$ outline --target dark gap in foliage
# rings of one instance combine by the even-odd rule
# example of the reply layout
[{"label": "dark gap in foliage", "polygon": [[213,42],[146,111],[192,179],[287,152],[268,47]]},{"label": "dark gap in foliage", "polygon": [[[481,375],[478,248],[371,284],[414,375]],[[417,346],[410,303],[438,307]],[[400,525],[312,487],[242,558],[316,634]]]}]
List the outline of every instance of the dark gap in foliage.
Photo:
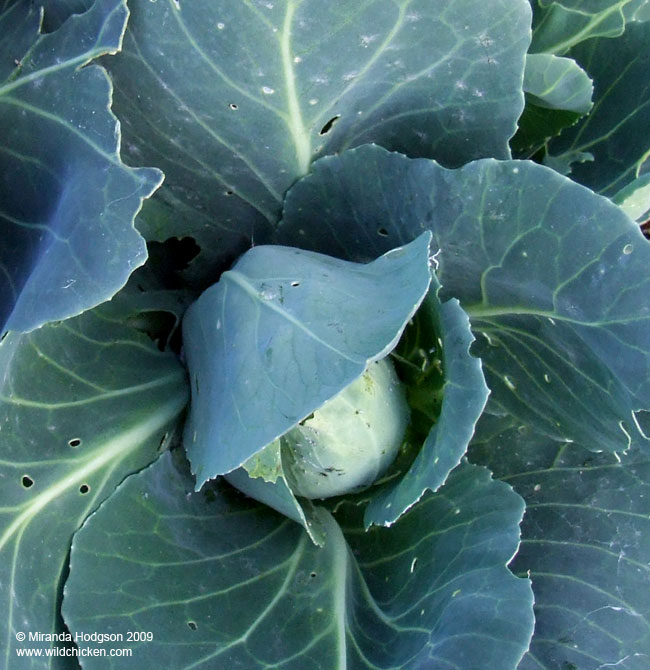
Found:
[{"label": "dark gap in foliage", "polygon": [[328,121],[327,122],[322,128],[319,133],[321,136],[326,134],[330,132],[334,124],[340,117],[340,115],[336,115]]},{"label": "dark gap in foliage", "polygon": [[165,351],[169,345],[171,349],[171,343],[176,332],[180,330],[177,326],[178,324],[176,316],[169,312],[161,310],[157,311],[143,312],[127,320],[128,324],[132,327],[148,336],[157,346],[160,351]]},{"label": "dark gap in foliage", "polygon": [[149,258],[149,267],[156,269],[156,278],[161,282],[161,288],[173,290],[184,288],[185,283],[180,274],[200,252],[200,247],[191,236],[180,238],[173,237],[161,242],[152,241],[147,243]]},{"label": "dark gap in foliage", "polygon": [[648,220],[642,223],[640,227],[644,235],[647,239],[650,239],[650,219],[648,219]]}]

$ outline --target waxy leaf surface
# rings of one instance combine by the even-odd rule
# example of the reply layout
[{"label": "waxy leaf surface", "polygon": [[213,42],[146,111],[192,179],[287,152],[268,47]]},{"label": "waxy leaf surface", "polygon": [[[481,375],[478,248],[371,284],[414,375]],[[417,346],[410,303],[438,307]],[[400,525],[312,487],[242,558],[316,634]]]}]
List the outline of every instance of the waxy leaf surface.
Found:
[{"label": "waxy leaf surface", "polygon": [[153,631],[153,641],[134,644],[131,658],[89,658],[84,667],[121,669],[164,666],[182,669],[227,667],[256,670],[274,667],[286,670],[373,670],[382,669],[423,670],[464,660],[464,668],[491,667],[514,670],[528,646],[533,624],[530,581],[514,577],[506,567],[518,544],[523,502],[506,484],[492,481],[487,470],[466,464],[453,474],[441,493],[431,495],[392,528],[362,533],[360,513],[352,507],[344,516],[350,548],[333,517],[320,510],[327,534],[324,548],[317,548],[299,525],[242,496],[225,484],[211,482],[200,492],[192,494],[193,478],[177,454],[165,453],[157,463],[127,480],[75,536],[63,608],[66,622],[72,631],[94,628],[117,633],[132,629]]},{"label": "waxy leaf surface", "polygon": [[40,13],[33,3],[22,1],[9,4],[0,11],[0,54],[0,126],[3,130],[0,151],[0,225],[4,234],[0,253],[0,330],[30,331],[44,323],[74,316],[112,297],[125,284],[132,270],[146,261],[145,242],[132,225],[143,201],[161,182],[161,172],[151,169],[131,169],[122,163],[119,154],[119,127],[109,107],[112,88],[104,70],[88,62],[97,57],[119,49],[128,13],[124,0],[98,0],[87,13],[73,17],[53,33],[39,35]]},{"label": "waxy leaf surface", "polygon": [[650,459],[639,452],[623,454],[618,459],[609,454],[595,454],[575,445],[559,445],[533,433],[526,425],[515,425],[510,428],[488,431],[480,428],[481,436],[471,450],[471,458],[489,466],[497,476],[513,486],[526,499],[526,513],[522,527],[522,543],[511,568],[518,574],[531,576],[535,598],[536,625],[531,648],[520,664],[519,670],[596,669],[646,670],[650,656],[650,519],[647,508],[650,497]]},{"label": "waxy leaf surface", "polygon": [[477,157],[509,157],[507,142],[513,134],[524,103],[520,84],[530,35],[530,7],[525,0],[467,0],[451,3],[439,0],[372,0],[362,3],[344,0],[332,4],[314,0],[219,0],[163,1],[133,0],[122,53],[104,61],[115,83],[115,111],[122,121],[129,161],[134,165],[159,165],[166,173],[166,183],[140,217],[140,229],[151,240],[191,234],[203,249],[187,275],[205,283],[253,242],[264,243],[278,219],[284,194],[297,178],[307,173],[313,159],[371,141],[415,156],[431,156],[454,167]]},{"label": "waxy leaf surface", "polygon": [[3,614],[0,630],[0,667],[4,670],[30,668],[58,668],[66,658],[17,656],[17,649],[50,649],[52,642],[16,641],[16,633],[59,633],[64,630],[59,611],[61,592],[72,535],[89,513],[111,494],[122,479],[153,461],[166,435],[171,432],[188,398],[184,371],[173,355],[160,352],[146,336],[124,325],[122,316],[112,305],[101,307],[57,325],[47,325],[29,334],[9,333],[0,344],[0,369],[4,370],[0,390],[0,558],[0,610]]},{"label": "waxy leaf surface", "polygon": [[588,117],[549,143],[548,150],[553,160],[565,160],[568,164],[576,156],[590,154],[593,159],[575,164],[571,169],[571,178],[596,191],[612,197],[648,169],[647,162],[650,157],[650,29],[650,22],[641,23],[635,22],[627,24],[623,35],[613,40],[604,38],[590,40],[572,49],[570,54],[588,73],[594,79],[594,108]]},{"label": "waxy leaf surface", "polygon": [[430,234],[425,233],[407,246],[392,250],[369,264],[356,264],[289,247],[261,246],[250,250],[188,309],[183,324],[184,348],[191,379],[192,403],[183,439],[199,487],[207,480],[240,467],[248,458],[288,430],[361,375],[369,362],[384,357],[394,348],[404,328],[425,295],[430,284],[429,257]]},{"label": "waxy leaf surface", "polygon": [[[436,250],[442,298],[456,297],[468,314],[478,341],[472,351],[482,359],[494,411],[507,412],[559,439],[580,441],[594,448],[615,451],[645,440],[634,424],[632,411],[650,407],[650,305],[648,301],[650,245],[633,222],[612,203],[549,169],[524,161],[477,161],[457,170],[446,170],[432,161],[410,159],[369,145],[316,163],[312,174],[301,181],[289,192],[279,240],[357,261],[409,240],[428,228],[433,234],[432,249]],[[312,211],[321,212],[321,224],[313,225]]]}]

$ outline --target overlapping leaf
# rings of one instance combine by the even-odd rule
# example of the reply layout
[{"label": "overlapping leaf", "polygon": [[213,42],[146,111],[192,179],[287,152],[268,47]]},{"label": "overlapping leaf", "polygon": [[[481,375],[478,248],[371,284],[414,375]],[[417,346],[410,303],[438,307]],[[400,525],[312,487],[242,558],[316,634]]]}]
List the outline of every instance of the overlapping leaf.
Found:
[{"label": "overlapping leaf", "polygon": [[17,648],[50,649],[50,642],[16,642],[16,633],[57,633],[63,630],[58,608],[72,533],[126,475],[145,466],[155,458],[162,440],[171,431],[186,401],[185,374],[173,355],[160,352],[145,336],[122,323],[123,314],[108,305],[57,325],[47,325],[29,334],[8,333],[0,345],[0,369],[4,370],[0,392],[0,570],[0,610],[3,614],[0,632],[0,665],[3,669],[59,667],[57,658],[17,657]]},{"label": "overlapping leaf", "polygon": [[411,346],[417,348],[418,375],[407,379],[409,398],[414,410],[427,415],[427,429],[433,421],[433,427],[413,445],[418,451],[413,461],[402,467],[397,462],[397,472],[391,472],[393,478],[379,489],[370,489],[370,500],[364,515],[364,524],[390,525],[419,500],[427,490],[436,491],[446,480],[450,472],[459,464],[465,453],[477,422],[485,406],[488,394],[480,361],[469,354],[473,338],[467,316],[455,298],[442,303],[438,296],[440,285],[434,275],[431,288],[417,316],[420,333]]},{"label": "overlapping leaf", "polygon": [[574,48],[570,53],[594,80],[594,108],[587,118],[549,143],[548,150],[552,160],[569,164],[578,157],[590,155],[592,160],[575,163],[571,169],[571,178],[611,198],[641,174],[642,166],[650,154],[650,50],[646,47],[650,41],[650,22],[628,24],[623,35],[613,40],[603,38],[591,40]]},{"label": "overlapping leaf", "polygon": [[419,670],[466,661],[464,667],[514,669],[527,647],[532,628],[532,600],[529,581],[513,577],[505,566],[516,549],[523,502],[508,486],[491,480],[486,470],[467,464],[457,471],[440,495],[432,495],[392,528],[360,532],[360,518],[352,512],[346,513],[346,529],[353,547],[351,552],[337,524],[326,512],[321,513],[328,534],[325,548],[317,548],[297,524],[239,496],[225,485],[210,483],[201,492],[190,494],[194,482],[185,465],[166,452],[152,467],[128,479],[75,536],[63,607],[65,619],[72,631],[94,629],[117,633],[131,629],[153,631],[154,641],[134,645],[131,658],[88,658],[85,668],[126,668],[137,667],[212,668],[224,666],[249,670],[277,667],[286,670],[312,668],[316,670],[397,668]]},{"label": "overlapping leaf", "polygon": [[555,136],[563,129],[575,123],[591,109],[593,88],[592,82],[582,68],[571,58],[557,57],[550,54],[527,54],[524,78],[524,89],[526,96],[526,107],[519,121],[517,135],[511,140],[511,146],[518,156],[524,157],[534,154],[551,137]]},{"label": "overlapping leaf", "polygon": [[0,323],[4,329],[28,331],[46,322],[74,316],[110,298],[127,280],[132,270],[146,260],[144,241],[133,227],[133,220],[143,201],[159,184],[162,178],[158,170],[128,168],[120,161],[118,125],[109,108],[111,88],[105,72],[97,66],[86,66],[92,58],[118,50],[128,13],[124,0],[98,0],[87,13],[70,18],[56,33],[39,35],[40,14],[31,2],[23,1],[8,4],[0,14],[2,61],[0,68],[0,126],[3,130],[0,151],[0,220],[3,230],[3,244],[0,250]]},{"label": "overlapping leaf", "polygon": [[183,326],[185,353],[191,378],[192,404],[183,440],[199,487],[207,480],[238,468],[243,462],[299,422],[362,374],[369,362],[386,356],[394,347],[409,318],[413,315],[430,285],[428,232],[406,247],[392,250],[368,265],[360,265],[288,247],[262,246],[250,250],[188,309]]},{"label": "overlapping leaf", "polygon": [[248,0],[240,2],[205,0],[183,2],[137,0],[130,3],[132,14],[121,54],[105,61],[116,86],[115,109],[123,124],[129,161],[138,165],[156,164],[166,171],[166,183],[140,217],[140,228],[152,240],[191,234],[203,248],[191,276],[214,282],[214,273],[247,248],[251,239],[262,243],[277,220],[285,190],[307,172],[312,159],[369,141],[414,155],[434,156],[446,164],[457,165],[481,156],[508,157],[508,144],[523,106],[521,79],[530,33],[530,8],[526,0],[466,0],[452,3],[415,0],[322,3],[318,0]]},{"label": "overlapping leaf", "polygon": [[532,53],[546,52],[560,55],[565,53],[574,46],[593,37],[615,37],[622,34],[627,22],[648,20],[649,5],[648,0],[530,0],[534,10]]},{"label": "overlapping leaf", "polygon": [[[458,297],[478,338],[474,351],[482,358],[494,408],[509,412],[556,438],[581,441],[601,450],[623,450],[630,442],[645,443],[633,423],[632,410],[650,407],[650,306],[647,299],[650,246],[633,222],[610,202],[546,168],[527,162],[476,161],[459,170],[447,170],[428,160],[412,160],[370,146],[318,161],[312,174],[298,183],[288,195],[280,239],[337,256],[359,259],[407,241],[428,227],[433,233],[443,297]],[[322,225],[312,226],[312,211],[322,213]]]},{"label": "overlapping leaf", "polygon": [[523,424],[494,432],[483,430],[482,440],[471,449],[472,458],[489,465],[498,477],[511,484],[526,499],[526,513],[522,529],[522,545],[512,567],[516,573],[531,576],[535,598],[536,626],[531,648],[518,670],[537,670],[615,668],[625,670],[645,670],[650,660],[650,517],[650,460],[639,454],[624,454],[618,459],[606,454],[595,454],[578,447],[559,446],[533,433]]}]

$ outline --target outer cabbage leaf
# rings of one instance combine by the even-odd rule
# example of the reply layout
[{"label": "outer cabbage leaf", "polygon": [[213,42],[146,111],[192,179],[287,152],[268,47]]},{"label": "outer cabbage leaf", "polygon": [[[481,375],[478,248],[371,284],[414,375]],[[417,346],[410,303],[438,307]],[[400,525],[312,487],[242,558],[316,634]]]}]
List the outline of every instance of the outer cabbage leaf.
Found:
[{"label": "outer cabbage leaf", "polygon": [[649,0],[530,0],[534,10],[532,53],[546,52],[561,55],[577,44],[594,37],[616,37],[622,35],[627,22],[648,20]]},{"label": "outer cabbage leaf", "polygon": [[525,54],[530,38],[530,8],[526,0],[466,0],[460,4],[437,0],[385,0],[322,2],[318,0],[222,0],[162,1],[136,0],[129,4],[132,13],[121,54],[104,61],[116,86],[115,109],[123,124],[129,163],[160,165],[168,179],[140,216],[139,227],[150,240],[191,234],[203,249],[186,275],[207,284],[251,243],[264,243],[278,219],[284,193],[297,178],[308,172],[312,159],[370,141],[413,155],[426,155],[455,166],[477,157],[509,157],[507,142],[514,133],[523,105],[521,85]]},{"label": "outer cabbage leaf", "polygon": [[[648,300],[650,246],[636,225],[608,200],[542,166],[522,161],[477,161],[457,170],[446,170],[432,161],[410,159],[370,146],[318,161],[312,174],[299,182],[288,194],[280,241],[299,245],[336,256],[358,260],[407,241],[429,228],[433,234],[433,248],[439,248],[437,273],[442,285],[441,298],[456,297],[468,314],[477,339],[473,352],[481,357],[491,395],[492,411],[507,412],[558,439],[581,441],[598,449],[614,451],[645,441],[634,425],[632,411],[650,407],[650,307]],[[313,211],[320,212],[319,226],[313,226]]]},{"label": "outer cabbage leaf", "polygon": [[0,125],[4,130],[0,151],[0,223],[3,229],[3,244],[0,250],[0,323],[5,330],[29,331],[46,322],[74,316],[110,298],[124,285],[133,269],[144,262],[146,255],[144,241],[133,227],[133,220],[143,201],[159,184],[162,176],[158,170],[129,168],[120,161],[118,122],[109,110],[111,84],[102,68],[87,63],[97,56],[118,50],[128,13],[124,0],[98,0],[87,13],[70,18],[56,33],[39,35],[40,15],[31,2],[21,1],[7,5],[0,14],[2,61],[0,68]]},{"label": "outer cabbage leaf", "polygon": [[636,220],[641,223],[647,220],[650,215],[650,171],[632,181],[613,196],[613,201],[621,207],[631,218]]},{"label": "outer cabbage leaf", "polygon": [[574,157],[589,154],[594,160],[580,162],[571,168],[571,178],[602,194],[612,197],[641,174],[643,164],[650,155],[650,51],[647,46],[650,41],[650,23],[628,23],[623,35],[614,41],[603,38],[591,40],[574,48],[570,53],[594,80],[594,108],[587,118],[549,143],[548,150],[551,160],[570,164]]},{"label": "outer cabbage leaf", "polygon": [[527,54],[524,79],[524,89],[526,96],[526,106],[520,119],[517,133],[511,142],[511,147],[520,156],[532,155],[542,147],[547,140],[573,124],[590,111],[592,103],[593,84],[584,70],[571,58],[558,57],[550,54]]},{"label": "outer cabbage leaf", "polygon": [[64,630],[58,609],[72,535],[89,513],[96,509],[126,475],[138,470],[154,460],[165,437],[171,433],[187,398],[185,373],[173,355],[160,352],[147,337],[122,323],[127,312],[111,303],[56,325],[47,325],[29,334],[8,333],[0,345],[0,369],[4,370],[0,390],[0,478],[2,482],[0,506],[0,609],[3,613],[0,635],[0,668],[56,668],[66,657],[16,657],[17,648],[50,648],[50,642],[17,642],[16,633],[59,633]]},{"label": "outer cabbage leaf", "polygon": [[518,546],[522,501],[504,484],[492,481],[486,469],[466,465],[455,472],[441,494],[428,497],[392,528],[362,533],[358,514],[348,513],[345,521],[353,551],[330,514],[320,511],[328,535],[324,548],[315,547],[300,526],[245,498],[223,484],[211,482],[199,493],[190,493],[194,483],[186,465],[168,453],[148,469],[129,478],[75,536],[63,606],[64,618],[72,631],[95,629],[116,633],[128,630],[152,630],[154,640],[134,645],[132,658],[88,658],[84,667],[125,669],[139,667],[212,668],[225,666],[253,670],[274,667],[286,670],[385,669],[420,670],[433,667],[494,668],[513,670],[528,646],[533,624],[530,582],[515,578],[505,567]]},{"label": "outer cabbage leaf", "polygon": [[430,284],[428,232],[404,248],[394,249],[369,264],[359,265],[289,247],[263,246],[252,248],[187,310],[183,325],[185,353],[191,379],[192,401],[183,441],[197,479],[197,488],[216,475],[228,473],[307,416],[362,374],[369,362],[386,356],[394,347],[408,320],[414,315]]},{"label": "outer cabbage leaf", "polygon": [[482,437],[471,449],[472,458],[489,465],[498,477],[511,484],[526,500],[526,513],[522,527],[522,544],[512,566],[515,573],[531,576],[535,598],[536,626],[531,647],[518,670],[591,670],[609,668],[628,670],[646,670],[650,656],[650,519],[647,512],[650,495],[650,462],[645,454],[627,453],[616,459],[610,454],[595,454],[577,446],[559,445],[535,434],[523,425],[493,429],[485,425],[478,430]]}]

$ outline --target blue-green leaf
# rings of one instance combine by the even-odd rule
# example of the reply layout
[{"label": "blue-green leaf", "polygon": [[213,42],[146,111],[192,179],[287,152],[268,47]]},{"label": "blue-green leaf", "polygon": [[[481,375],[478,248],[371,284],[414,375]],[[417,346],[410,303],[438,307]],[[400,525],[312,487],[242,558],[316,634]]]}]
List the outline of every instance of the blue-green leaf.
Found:
[{"label": "blue-green leaf", "polygon": [[189,2],[134,0],[128,3],[132,13],[121,54],[105,61],[116,86],[115,109],[123,124],[129,161],[136,165],[159,165],[165,172],[168,181],[144,210],[139,226],[150,240],[192,234],[203,250],[190,269],[191,278],[206,282],[253,242],[264,243],[279,217],[284,194],[315,158],[370,141],[416,156],[433,156],[454,167],[479,156],[509,157],[507,141],[514,134],[523,103],[521,80],[530,34],[530,8],[526,0],[467,0],[451,3],[426,0],[371,1],[339,0],[333,5],[319,0],[248,0],[193,0]]},{"label": "blue-green leaf", "polygon": [[480,441],[471,448],[472,458],[489,465],[498,477],[512,485],[526,499],[526,513],[522,527],[522,544],[512,566],[515,573],[531,576],[535,598],[536,626],[530,650],[518,670],[592,670],[610,668],[629,670],[646,670],[650,656],[650,520],[647,512],[650,495],[650,460],[639,453],[626,453],[615,459],[611,454],[595,454],[575,445],[559,445],[533,433],[526,425],[515,425],[511,428],[482,429]]},{"label": "blue-green leaf", "polygon": [[[422,366],[423,380],[414,380],[409,386],[411,398],[416,410],[427,404],[435,422],[423,443],[415,445],[419,450],[413,461],[400,476],[389,481],[378,491],[372,490],[364,518],[364,524],[390,525],[419,500],[427,490],[436,491],[445,482],[450,472],[461,462],[473,433],[474,427],[484,408],[488,394],[479,360],[470,355],[469,350],[473,339],[468,318],[455,298],[442,303],[438,296],[440,286],[434,274],[432,286],[418,314],[419,320],[425,332],[417,341]],[[441,368],[439,381],[434,384],[440,388],[433,389],[426,379],[432,371],[429,367],[435,365],[434,354],[438,357]]]},{"label": "blue-green leaf", "polygon": [[528,54],[526,60],[526,67],[524,77],[524,90],[531,102],[538,106],[550,109],[571,111],[581,115],[587,114],[592,106],[591,98],[594,86],[585,71],[571,58],[558,57],[550,54]]},{"label": "blue-green leaf", "polygon": [[64,630],[58,608],[72,534],[89,514],[109,495],[123,478],[153,461],[173,430],[187,399],[186,374],[173,355],[159,351],[148,338],[125,324],[123,307],[108,304],[57,325],[50,324],[28,334],[9,333],[0,344],[0,456],[0,610],[3,614],[0,626],[0,667],[4,670],[23,668],[57,668],[60,657],[17,657],[18,649],[48,649],[53,645],[46,641],[17,641],[16,633],[60,633]]},{"label": "blue-green leaf", "polygon": [[532,53],[546,52],[560,55],[565,53],[574,46],[595,37],[616,37],[622,34],[628,21],[644,20],[648,11],[648,0],[530,0],[534,10]]},{"label": "blue-green leaf", "polygon": [[406,324],[426,294],[430,282],[429,261],[429,234],[424,234],[407,247],[392,250],[371,263],[360,265],[288,247],[262,246],[251,249],[188,309],[183,324],[185,353],[191,378],[192,404],[183,440],[199,487],[206,481],[241,466],[249,457],[276,439],[361,375],[369,362],[385,356],[392,350]]},{"label": "blue-green leaf", "polygon": [[[473,352],[482,358],[494,411],[506,411],[558,439],[581,441],[597,449],[620,450],[645,441],[634,425],[632,411],[650,407],[650,305],[648,301],[650,246],[634,223],[616,205],[546,168],[524,161],[477,161],[457,170],[447,170],[428,160],[414,160],[370,146],[321,160],[288,194],[281,241],[356,260],[410,240],[426,228],[432,230],[443,299],[457,297],[468,314],[477,339]],[[311,213],[320,213],[316,223]]]},{"label": "blue-green leaf", "polygon": [[0,250],[0,328],[27,332],[46,322],[74,316],[112,297],[125,284],[132,270],[146,260],[145,242],[133,227],[133,220],[143,201],[161,182],[159,170],[128,168],[119,157],[119,127],[109,108],[112,87],[103,69],[87,63],[98,56],[119,50],[128,11],[124,0],[98,0],[87,13],[73,17],[54,33],[39,35],[40,14],[31,2],[23,0],[9,4],[0,14],[2,64],[0,68],[0,126],[3,130],[0,154],[0,219],[4,241]]},{"label": "blue-green leaf", "polygon": [[211,482],[199,493],[190,493],[194,483],[185,463],[168,452],[151,467],[127,480],[75,536],[63,606],[65,621],[73,632],[89,629],[121,634],[129,630],[152,631],[153,641],[124,644],[134,649],[130,658],[86,658],[85,668],[171,667],[180,669],[229,667],[256,670],[273,667],[289,670],[379,670],[383,669],[420,670],[449,667],[514,669],[528,646],[533,624],[530,581],[516,578],[505,567],[517,548],[523,503],[506,484],[492,481],[487,470],[467,464],[458,469],[440,494],[427,497],[392,528],[363,532],[354,506],[344,514],[350,548],[332,516],[320,510],[327,537],[324,548],[317,548],[298,525],[243,497],[224,484]]},{"label": "blue-green leaf", "polygon": [[594,160],[580,162],[572,167],[570,177],[596,191],[612,198],[622,189],[641,175],[642,166],[650,154],[650,50],[647,46],[650,41],[650,23],[628,23],[623,35],[614,40],[603,38],[590,40],[572,49],[570,54],[588,73],[594,79],[594,109],[585,119],[550,142],[548,146],[549,159],[569,163],[577,156],[589,153]]}]

